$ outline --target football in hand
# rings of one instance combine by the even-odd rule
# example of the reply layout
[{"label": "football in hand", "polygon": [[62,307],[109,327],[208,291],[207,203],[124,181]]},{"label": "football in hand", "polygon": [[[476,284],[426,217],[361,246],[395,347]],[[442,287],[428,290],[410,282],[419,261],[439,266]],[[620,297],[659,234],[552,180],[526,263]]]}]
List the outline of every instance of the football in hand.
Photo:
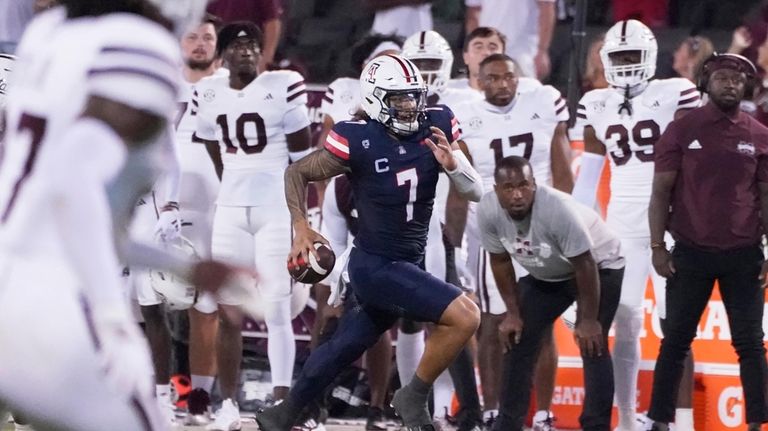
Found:
[{"label": "football in hand", "polygon": [[334,252],[326,245],[320,242],[315,242],[314,244],[318,257],[316,258],[313,253],[309,253],[309,262],[305,262],[303,258],[299,257],[295,266],[290,261],[288,264],[288,270],[292,278],[298,282],[308,284],[318,283],[327,277],[333,269],[336,258]]}]

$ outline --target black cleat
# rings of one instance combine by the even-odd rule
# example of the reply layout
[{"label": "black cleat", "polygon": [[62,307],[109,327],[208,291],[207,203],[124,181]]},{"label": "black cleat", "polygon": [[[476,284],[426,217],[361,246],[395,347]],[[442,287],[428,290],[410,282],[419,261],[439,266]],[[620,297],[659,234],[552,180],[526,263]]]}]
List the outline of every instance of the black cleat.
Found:
[{"label": "black cleat", "polygon": [[368,415],[365,430],[368,431],[384,431],[388,430],[386,421],[384,416],[384,412],[380,408],[376,407],[371,407],[368,411]]},{"label": "black cleat", "polygon": [[291,407],[289,402],[283,401],[273,406],[260,411],[256,416],[256,421],[259,426],[259,431],[291,431],[298,415]]}]

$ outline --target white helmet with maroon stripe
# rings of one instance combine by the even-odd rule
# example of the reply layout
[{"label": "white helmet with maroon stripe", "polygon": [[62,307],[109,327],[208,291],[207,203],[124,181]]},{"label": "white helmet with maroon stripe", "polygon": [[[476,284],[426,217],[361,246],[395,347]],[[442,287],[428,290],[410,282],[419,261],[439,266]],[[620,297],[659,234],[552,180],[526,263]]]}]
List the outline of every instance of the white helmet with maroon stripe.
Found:
[{"label": "white helmet with maroon stripe", "polygon": [[[170,310],[185,310],[194,305],[198,298],[198,293],[193,285],[169,272],[153,269],[149,273],[150,283],[152,288],[163,301]],[[199,261],[199,255],[190,241],[182,236],[175,241],[163,244],[168,252],[189,258],[194,261]]]},{"label": "white helmet with maroon stripe", "polygon": [[[656,39],[651,30],[640,21],[629,19],[631,20],[620,21],[610,28],[606,34],[604,44],[600,51],[601,59],[604,65],[606,81],[613,86],[622,88],[633,87],[649,80],[655,75],[658,47]],[[639,62],[634,64],[614,64],[611,54],[627,51],[637,51],[641,54]]]},{"label": "white helmet with maroon stripe", "polygon": [[450,75],[453,63],[453,53],[449,44],[440,34],[434,31],[421,31],[411,36],[404,42],[401,55],[416,64],[425,80],[430,93],[440,92],[444,89],[450,79]]},{"label": "white helmet with maroon stripe", "polygon": [[384,55],[375,58],[367,63],[360,77],[361,91],[361,104],[363,109],[371,119],[381,122],[396,134],[406,136],[418,132],[421,122],[425,119],[426,97],[426,86],[419,70],[410,60],[396,55]]}]

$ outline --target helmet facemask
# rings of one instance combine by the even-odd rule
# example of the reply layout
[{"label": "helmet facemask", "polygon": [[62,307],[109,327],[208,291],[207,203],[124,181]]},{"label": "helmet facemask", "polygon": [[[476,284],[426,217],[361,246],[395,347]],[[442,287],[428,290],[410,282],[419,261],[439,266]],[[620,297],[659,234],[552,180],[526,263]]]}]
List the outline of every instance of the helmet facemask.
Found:
[{"label": "helmet facemask", "polygon": [[656,39],[651,30],[640,21],[632,19],[618,22],[611,27],[606,34],[603,46],[600,50],[600,57],[605,69],[605,78],[612,86],[630,90],[651,79],[655,75],[658,46]]},{"label": "helmet facemask", "polygon": [[651,79],[655,72],[655,55],[651,55],[650,49],[627,49],[602,53],[603,61],[605,65],[605,71],[606,79],[612,86],[623,88],[636,86]]},{"label": "helmet facemask", "polygon": [[381,99],[386,107],[386,118],[380,121],[396,134],[403,136],[408,136],[418,131],[425,118],[426,98],[426,89],[403,90],[387,91],[377,87],[373,94]]},{"label": "helmet facemask", "polygon": [[438,93],[444,89],[450,77],[450,69],[446,70],[446,62],[440,58],[423,57],[421,58],[411,58],[411,60],[419,69],[428,89],[429,94]]}]

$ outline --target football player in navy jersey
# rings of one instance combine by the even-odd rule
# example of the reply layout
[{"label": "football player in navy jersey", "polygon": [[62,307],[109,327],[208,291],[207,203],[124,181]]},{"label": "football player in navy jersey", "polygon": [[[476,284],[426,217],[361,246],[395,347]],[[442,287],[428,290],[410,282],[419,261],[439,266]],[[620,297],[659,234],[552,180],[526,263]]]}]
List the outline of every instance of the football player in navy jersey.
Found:
[{"label": "football player in navy jersey", "polygon": [[329,134],[324,148],[289,166],[285,174],[286,196],[295,233],[292,249],[288,259],[293,262],[315,252],[313,243],[319,241],[327,244],[327,240],[308,226],[304,204],[307,184],[345,173],[350,180],[358,209],[359,225],[347,269],[351,283],[347,307],[332,339],[315,350],[307,361],[297,382],[284,402],[257,415],[260,429],[268,431],[288,431],[301,410],[327,386],[342,368],[356,359],[402,316],[437,323],[427,342],[426,349],[413,380],[395,393],[392,403],[408,430],[434,430],[426,404],[432,384],[476,331],[479,323],[479,309],[460,289],[429,274],[423,268],[424,250],[439,171],[445,170],[459,191],[468,199],[478,201],[482,195],[482,185],[477,173],[455,143],[459,136],[458,123],[449,109],[443,106],[425,108],[426,87],[418,70],[409,60],[393,55],[385,55],[368,62],[361,76],[361,103],[368,119],[337,123]]}]

